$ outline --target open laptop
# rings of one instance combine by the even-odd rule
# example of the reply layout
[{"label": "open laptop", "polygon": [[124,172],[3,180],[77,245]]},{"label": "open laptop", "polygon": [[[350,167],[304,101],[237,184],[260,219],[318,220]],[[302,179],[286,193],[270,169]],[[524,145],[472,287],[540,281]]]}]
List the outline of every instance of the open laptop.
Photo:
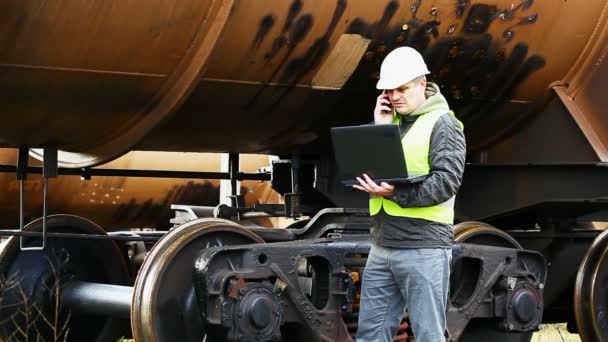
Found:
[{"label": "open laptop", "polygon": [[366,174],[377,183],[386,182],[390,184],[419,182],[424,179],[426,175],[413,177],[408,174],[398,125],[394,124],[386,125],[366,125],[331,128],[331,134],[340,180],[345,186],[351,186],[359,183],[355,178]]}]

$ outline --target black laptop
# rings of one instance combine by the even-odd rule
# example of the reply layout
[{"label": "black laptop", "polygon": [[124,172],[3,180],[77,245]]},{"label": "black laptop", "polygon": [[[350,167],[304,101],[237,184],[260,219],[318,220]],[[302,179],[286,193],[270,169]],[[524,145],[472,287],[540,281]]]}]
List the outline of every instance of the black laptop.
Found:
[{"label": "black laptop", "polygon": [[398,125],[393,124],[385,125],[366,125],[331,128],[331,134],[340,180],[345,186],[351,186],[359,183],[355,178],[366,174],[377,183],[386,182],[390,184],[403,183],[411,183],[423,180],[426,176],[411,177],[407,172],[403,149]]}]

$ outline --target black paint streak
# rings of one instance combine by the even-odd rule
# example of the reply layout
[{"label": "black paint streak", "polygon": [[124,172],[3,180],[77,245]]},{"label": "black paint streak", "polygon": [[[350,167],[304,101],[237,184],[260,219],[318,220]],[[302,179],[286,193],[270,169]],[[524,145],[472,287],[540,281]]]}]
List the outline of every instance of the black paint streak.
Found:
[{"label": "black paint streak", "polygon": [[533,5],[534,1],[535,0],[525,0],[517,6],[515,7],[513,11],[516,11],[520,9],[520,8],[524,9],[528,9]]},{"label": "black paint streak", "polygon": [[[308,14],[300,17],[295,24],[292,30],[287,33],[287,37],[284,32],[281,36],[277,37],[273,43],[272,50],[265,55],[265,59],[269,60],[275,57],[282,48],[286,45],[288,46],[288,52],[284,59],[289,57],[293,51],[293,50],[304,38],[308,33],[312,27],[314,21],[312,15]],[[284,61],[280,63],[281,67]],[[275,75],[277,71],[274,72],[273,75]],[[273,76],[271,79],[275,77]]]},{"label": "black paint streak", "polygon": [[267,61],[275,57],[278,53],[287,43],[287,37],[283,36],[278,36],[273,42],[271,49],[268,53],[267,52],[264,57]]},{"label": "black paint streak", "polygon": [[295,19],[300,12],[301,12],[302,6],[302,1],[300,0],[294,0],[292,4],[289,9],[287,16],[286,21],[282,30],[282,34],[288,32]]},{"label": "black paint streak", "polygon": [[[485,4],[473,4],[468,0],[457,1],[456,13],[460,20],[456,23],[447,23],[447,34],[442,37],[439,33],[440,20],[420,20],[417,15],[422,0],[415,1],[410,9],[412,16],[404,30],[400,23],[394,27],[388,26],[399,8],[399,2],[395,0],[388,3],[379,21],[368,23],[362,18],[354,19],[345,32],[359,34],[371,40],[368,50],[358,68],[342,90],[343,95],[334,105],[344,111],[358,111],[362,108],[353,108],[347,99],[354,96],[365,97],[360,90],[374,88],[381,63],[387,53],[399,46],[412,46],[422,53],[431,71],[430,80],[440,85],[442,92],[465,125],[485,119],[502,108],[513,95],[521,83],[546,64],[543,56],[529,55],[527,45],[521,42],[509,49],[505,46],[515,35],[514,26],[536,24],[539,15],[533,14],[520,18],[517,13],[531,8],[533,1],[526,0],[507,9]],[[272,49],[267,56],[269,60],[287,46],[287,52],[269,80],[274,80],[278,72],[282,70],[278,81],[288,86],[274,88],[272,104],[258,112],[263,117],[277,109],[278,105],[309,72],[320,64],[330,47],[329,40],[345,12],[346,0],[336,1],[334,16],[324,35],[317,39],[303,55],[290,59],[294,46],[301,42],[311,29],[312,16],[308,24],[301,17],[289,26],[289,31],[276,39]],[[493,36],[487,32],[495,20],[509,21],[512,26],[502,35]],[[310,124],[306,119],[293,122],[288,132],[305,132]],[[268,141],[281,138],[282,131],[276,135],[268,137]],[[373,103],[373,91],[370,95],[370,103]],[[267,84],[254,98],[254,102]]]},{"label": "black paint streak", "polygon": [[408,46],[413,47],[422,52],[426,47],[430,45],[431,41],[431,35],[435,38],[439,36],[438,26],[441,25],[439,21],[434,20],[422,24],[419,29],[409,36],[408,42]]},{"label": "black paint streak", "polygon": [[293,24],[297,15],[301,12],[302,8],[302,0],[294,0],[291,5],[288,11],[285,22],[280,35],[274,40],[272,46],[271,51],[265,54],[265,58],[267,61],[275,57],[278,53],[287,43],[287,35]]},{"label": "black paint streak", "polygon": [[494,19],[496,18],[497,8],[496,6],[491,6],[483,4],[474,4],[471,8],[467,17],[463,28],[466,33],[476,34],[480,34],[486,32]]},{"label": "black paint streak", "polygon": [[[279,40],[282,42],[280,46],[281,48],[285,45],[289,46],[287,52],[282,59],[277,67],[266,83],[270,83],[274,79],[278,72],[289,58],[292,54],[297,45],[301,42],[310,31],[312,27],[313,23],[313,18],[310,14],[306,14],[299,18],[294,27],[289,33],[288,38],[283,39]],[[270,60],[273,57],[269,57]],[[274,51],[274,45],[273,48]]]},{"label": "black paint streak", "polygon": [[272,15],[267,15],[262,18],[259,24],[258,30],[252,43],[251,48],[257,50],[262,43],[264,39],[273,27],[275,23],[275,17]]},{"label": "black paint streak", "polygon": [[[465,21],[465,25],[463,29],[465,33],[474,34],[479,34],[487,32],[492,22],[498,19],[503,20],[510,21],[514,19],[517,12],[521,10],[529,9],[533,5],[533,0],[525,0],[516,6],[506,9],[499,9],[495,6],[491,6],[484,4],[477,4],[473,5]],[[502,37],[504,38],[506,42],[510,42],[514,38],[515,34],[513,30],[516,26],[532,24],[538,20],[538,13],[520,19],[518,23],[509,27],[503,31]]]},{"label": "black paint streak", "polygon": [[[276,109],[276,105],[282,101],[287,96],[309,71],[317,67],[321,62],[326,53],[330,47],[329,41],[345,12],[347,5],[347,0],[337,0],[332,19],[325,32],[321,37],[317,39],[304,55],[297,57],[290,61],[279,79],[279,83],[288,84],[288,87],[283,90],[264,115],[265,116],[272,112]],[[302,118],[302,122],[296,120],[288,130],[293,133],[297,128],[302,129],[309,120],[306,118]],[[280,132],[275,136],[269,137],[269,141],[273,141],[284,132]]]},{"label": "black paint streak", "polygon": [[302,15],[296,22],[295,20],[302,9],[302,0],[294,0],[291,5],[287,14],[285,23],[279,36],[274,40],[270,51],[264,55],[265,65],[271,60],[287,45],[288,50],[274,70],[268,79],[245,106],[245,108],[251,108],[258,100],[261,95],[283,67],[292,54],[295,48],[305,37],[310,31],[313,25],[314,20],[311,14]]},{"label": "black paint streak", "polygon": [[496,70],[491,80],[487,85],[485,90],[481,95],[483,98],[488,99],[482,107],[474,111],[466,111],[462,113],[468,121],[473,121],[481,119],[486,115],[497,108],[496,104],[500,104],[504,103],[513,96],[518,85],[530,76],[534,72],[545,66],[545,60],[541,56],[535,55],[527,57],[528,49],[527,45],[519,42],[513,49],[510,56],[504,62],[497,66]]},{"label": "black paint streak", "polygon": [[386,33],[387,28],[389,23],[396,13],[399,7],[398,1],[391,1],[385,8],[382,16],[378,22],[369,25],[359,18],[357,18],[351,23],[347,29],[346,33],[355,34],[359,34],[363,36],[368,37],[372,39],[372,44]]},{"label": "black paint streak", "polygon": [[313,25],[313,16],[307,13],[299,18],[290,32],[288,38],[283,35],[274,40],[272,49],[270,53],[265,55],[267,61],[271,59],[286,45],[288,46],[288,50],[275,69],[272,74],[244,108],[249,108],[255,104],[262,93],[272,81],[292,54],[297,45],[301,42],[310,31]]},{"label": "black paint streak", "polygon": [[423,0],[416,0],[410,7],[411,13],[412,11],[412,16],[408,23],[408,25],[409,25],[415,28],[419,27],[422,22],[423,21],[418,18],[417,19],[417,14],[420,8],[422,1]]},{"label": "black paint streak", "polygon": [[[387,46],[383,44],[386,40],[388,25],[395,15],[399,7],[399,1],[391,1],[384,9],[382,17],[376,22],[369,24],[360,18],[354,19],[347,29],[345,33],[354,34],[359,34],[371,40],[365,57],[368,62],[374,65],[373,70],[378,70],[385,53],[377,53],[378,48],[383,45],[385,51]],[[405,42],[409,31],[403,32],[401,27],[393,29],[395,30],[387,36],[392,36],[396,35],[395,40],[401,43]],[[378,71],[365,71],[364,74],[375,73]],[[356,78],[359,73],[355,72],[356,73],[352,76]]]},{"label": "black paint streak", "polygon": [[346,0],[338,0],[330,23],[324,35],[317,39],[304,55],[293,59],[287,66],[279,81],[281,83],[286,83],[293,78],[292,85],[297,84],[304,75],[310,70],[316,67],[320,64],[322,58],[330,47],[329,40],[346,9],[347,4]]},{"label": "black paint streak", "polygon": [[[387,53],[400,46],[412,46],[422,53],[431,73],[428,78],[440,86],[444,95],[461,120],[467,124],[483,119],[502,108],[515,93],[520,84],[536,71],[544,67],[545,59],[538,55],[528,55],[528,45],[522,42],[515,45],[509,54],[505,45],[509,42],[500,36],[494,37],[487,31],[494,20],[514,20],[516,12],[530,8],[532,1],[524,1],[507,10],[501,10],[494,6],[478,3],[471,6],[470,1],[458,1],[457,6],[457,15],[465,16],[465,9],[469,9],[460,32],[455,31],[459,23],[451,24],[442,38],[438,31],[439,21],[433,20],[422,22],[417,26],[411,25],[405,30],[398,26],[391,29],[381,28],[382,34],[378,36],[378,23],[368,24],[361,19],[355,20],[350,28],[352,33],[358,33],[372,39],[364,59],[351,79],[344,89],[345,93],[354,92],[365,84],[372,89],[375,85],[381,63]],[[515,26],[533,24],[538,21],[538,14],[533,14],[517,20],[507,33],[512,39]]]},{"label": "black paint streak", "polygon": [[313,19],[312,15],[308,14],[299,18],[295,25],[293,30],[290,31],[288,44],[291,50],[292,49],[301,42],[310,31],[312,27],[313,23]]},{"label": "black paint streak", "polygon": [[470,0],[458,0],[456,6],[456,15],[459,19],[460,18],[464,15],[466,9],[470,4]]},{"label": "black paint streak", "polygon": [[515,15],[518,11],[523,10],[530,8],[533,3],[533,0],[525,0],[518,5],[508,9],[504,9],[497,11],[494,17],[492,20],[499,18],[503,20],[512,20],[515,16]]}]

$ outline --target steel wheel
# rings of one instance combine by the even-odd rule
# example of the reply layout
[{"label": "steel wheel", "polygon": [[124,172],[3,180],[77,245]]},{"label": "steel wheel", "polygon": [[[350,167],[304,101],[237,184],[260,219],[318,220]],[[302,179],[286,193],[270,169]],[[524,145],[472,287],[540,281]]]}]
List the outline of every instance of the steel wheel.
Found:
[{"label": "steel wheel", "polygon": [[[521,249],[522,248],[516,240],[505,232],[485,223],[472,221],[470,222],[464,222],[454,226],[454,242],[459,243],[464,243]],[[462,307],[470,300],[476,285],[480,270],[480,265],[474,263],[472,264],[465,260],[459,260],[454,260],[451,268],[450,285],[450,300],[453,306],[458,307]]]},{"label": "steel wheel", "polygon": [[200,251],[209,247],[228,245],[238,245],[264,242],[260,237],[232,221],[206,218],[188,222],[174,229],[160,239],[146,257],[135,282],[131,316],[134,341],[158,342],[169,341],[199,341],[214,332],[204,330],[198,310],[193,287],[193,263]]},{"label": "steel wheel", "polygon": [[608,341],[608,318],[606,314],[608,311],[608,229],[597,237],[589,248],[579,268],[575,284],[574,301],[575,317],[579,333],[582,340],[586,342],[597,341]]},{"label": "steel wheel", "polygon": [[[454,241],[457,243],[464,243],[500,247],[522,249],[520,243],[507,233],[488,224],[481,222],[469,221],[471,222],[464,222],[454,226]],[[472,320],[465,329],[459,341],[487,341],[491,340],[495,342],[527,342],[531,340],[533,332],[515,333],[509,333],[498,330],[481,318],[480,320]],[[468,294],[472,294],[472,289],[477,278],[476,273],[470,270],[456,262],[452,267],[450,295],[450,301],[455,302],[466,302],[468,299],[458,299],[459,295],[466,298]]]},{"label": "steel wheel", "polygon": [[470,222],[465,222],[455,225],[453,230],[454,234],[454,241],[460,243],[466,243],[499,247],[523,249],[517,240],[507,233],[488,224],[482,222],[468,221]]},{"label": "steel wheel", "polygon": [[[2,326],[2,340],[25,340],[25,333],[28,340],[55,340],[54,334],[41,316],[52,322],[57,314],[55,305],[59,302],[55,295],[55,289],[61,290],[61,284],[67,280],[74,280],[117,285],[130,285],[130,277],[123,255],[115,242],[108,240],[63,239],[51,238],[47,239],[45,251],[21,251],[19,245],[19,237],[11,237],[0,253],[0,276],[3,281],[1,321],[5,322]],[[93,316],[79,313],[70,315],[67,327],[69,328],[67,341],[114,341],[128,333],[130,323],[125,319]],[[94,223],[78,216],[64,215],[52,215],[47,218],[48,232],[55,232],[89,234],[105,234],[104,230]],[[42,231],[42,219],[38,219],[25,226],[25,231]],[[26,246],[41,245],[40,238],[29,238],[25,240]],[[68,312],[64,310],[59,312],[58,322],[62,324],[68,319]],[[23,333],[15,334],[15,325],[21,326]],[[31,314],[29,318],[24,317],[23,312],[29,309]],[[29,329],[22,328],[28,320]],[[13,284],[7,283],[6,280],[16,280]],[[17,317],[17,321],[11,321],[9,317]]]}]

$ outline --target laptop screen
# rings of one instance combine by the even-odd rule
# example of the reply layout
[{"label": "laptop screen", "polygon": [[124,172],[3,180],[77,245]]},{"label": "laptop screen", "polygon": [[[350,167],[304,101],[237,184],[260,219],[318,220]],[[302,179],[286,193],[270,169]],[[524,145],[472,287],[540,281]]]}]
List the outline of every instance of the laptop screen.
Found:
[{"label": "laptop screen", "polygon": [[373,179],[380,181],[406,179],[408,177],[399,128],[396,124],[387,125],[367,125],[331,128],[331,134],[340,180],[346,182],[355,181],[355,178],[365,173]]}]

